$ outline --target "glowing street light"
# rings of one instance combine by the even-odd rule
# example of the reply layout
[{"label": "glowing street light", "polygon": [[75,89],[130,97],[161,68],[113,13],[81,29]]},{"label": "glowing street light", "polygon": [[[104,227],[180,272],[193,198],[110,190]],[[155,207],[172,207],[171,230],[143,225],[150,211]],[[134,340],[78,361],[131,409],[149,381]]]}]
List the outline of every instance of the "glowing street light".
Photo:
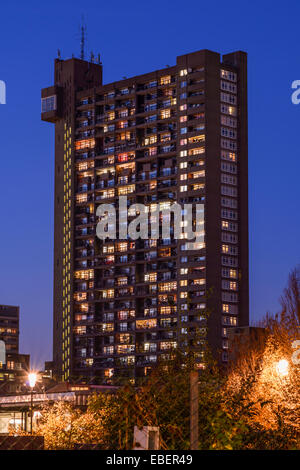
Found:
[{"label": "glowing street light", "polygon": [[37,374],[33,372],[30,372],[28,375],[28,379],[29,385],[31,389],[31,399],[30,404],[31,402],[30,411],[30,433],[32,434],[33,416],[33,390],[35,386],[37,379]]},{"label": "glowing street light", "polygon": [[37,374],[32,372],[28,374],[28,376],[29,386],[33,389],[35,386],[37,379]]},{"label": "glowing street light", "polygon": [[289,362],[285,359],[281,359],[283,360],[278,361],[276,365],[276,369],[278,374],[279,375],[283,377],[288,376],[289,372]]}]

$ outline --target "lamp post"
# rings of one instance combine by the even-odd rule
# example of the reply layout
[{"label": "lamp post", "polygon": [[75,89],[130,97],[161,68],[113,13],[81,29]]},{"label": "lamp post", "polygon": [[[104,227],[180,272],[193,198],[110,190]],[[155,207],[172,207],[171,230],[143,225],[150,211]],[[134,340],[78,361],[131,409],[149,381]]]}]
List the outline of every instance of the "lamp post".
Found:
[{"label": "lamp post", "polygon": [[32,372],[28,374],[28,378],[29,384],[31,391],[30,410],[30,434],[32,434],[33,416],[33,390],[35,386],[37,378],[37,375],[33,372]]},{"label": "lamp post", "polygon": [[199,446],[199,390],[199,386],[198,384],[199,380],[199,376],[198,371],[194,370],[190,372],[190,450],[198,450]]}]

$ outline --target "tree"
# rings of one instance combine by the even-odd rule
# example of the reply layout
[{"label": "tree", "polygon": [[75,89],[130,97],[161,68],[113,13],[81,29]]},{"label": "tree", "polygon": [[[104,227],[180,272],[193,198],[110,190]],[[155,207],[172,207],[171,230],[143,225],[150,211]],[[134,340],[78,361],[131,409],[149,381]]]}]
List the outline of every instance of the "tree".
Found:
[{"label": "tree", "polygon": [[296,327],[300,328],[300,266],[298,266],[290,273],[288,281],[288,286],[284,290],[283,294],[280,299],[281,307],[282,307],[281,314],[281,318],[284,319],[285,325],[288,326],[288,325],[293,329]]},{"label": "tree", "polygon": [[[232,397],[239,397],[237,401],[237,408],[245,417],[249,430],[244,439],[244,445],[250,448],[299,448],[300,424],[300,369],[291,361],[293,352],[292,344],[294,340],[300,338],[299,323],[300,290],[299,285],[299,270],[294,270],[289,277],[288,285],[281,297],[281,311],[273,317],[268,314],[262,323],[265,329],[263,336],[256,340],[246,344],[242,344],[237,358],[230,371],[225,393]],[[248,411],[239,410],[242,404]],[[285,364],[285,370],[281,370],[280,364]]]},{"label": "tree", "polygon": [[[133,432],[134,426],[158,426],[160,430],[161,449],[180,450],[188,450],[190,446],[190,414],[189,378],[191,368],[194,367],[194,350],[187,354],[179,350],[173,350],[169,356],[169,361],[160,362],[147,379],[137,387],[131,384],[121,388],[113,395],[96,394],[88,404],[93,411],[101,410],[105,418],[103,424],[105,431],[104,441],[108,449],[131,449],[133,442]],[[232,449],[239,448],[241,431],[245,428],[243,421],[231,415],[225,407],[222,392],[222,388],[225,380],[219,372],[212,360],[201,371],[199,378],[199,449]]]},{"label": "tree", "polygon": [[45,442],[45,448],[49,450],[60,449],[73,449],[75,445],[86,444],[101,444],[103,441],[103,416],[101,412],[95,413],[89,409],[85,412],[64,401],[60,401],[52,404],[47,404],[40,410],[41,416],[34,431],[35,435],[43,435]]},{"label": "tree", "polygon": [[[292,363],[293,341],[300,338],[299,323],[300,289],[298,269],[290,274],[288,285],[281,298],[281,311],[274,316],[267,315],[263,322],[264,329],[258,329],[255,336],[244,337],[231,368],[224,373],[213,360],[205,340],[205,323],[199,326],[197,322],[177,337],[177,347],[166,351],[149,376],[142,378],[139,383],[130,383],[115,390],[112,394],[98,393],[91,396],[85,413],[65,402],[59,402],[45,406],[42,410],[36,433],[44,436],[47,449],[72,449],[77,444],[99,444],[103,449],[126,450],[132,449],[134,426],[159,426],[161,448],[167,450],[189,450],[190,443],[190,372],[196,368],[199,372],[199,449],[300,449],[300,366]],[[284,367],[278,367],[284,361]]]}]

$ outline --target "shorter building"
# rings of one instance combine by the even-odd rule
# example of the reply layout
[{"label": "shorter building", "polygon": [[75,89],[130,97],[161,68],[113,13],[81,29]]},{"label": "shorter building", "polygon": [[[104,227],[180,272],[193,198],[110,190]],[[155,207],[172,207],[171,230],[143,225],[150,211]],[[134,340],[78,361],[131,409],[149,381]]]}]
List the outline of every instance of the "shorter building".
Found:
[{"label": "shorter building", "polygon": [[229,329],[228,342],[228,353],[229,365],[236,361],[240,355],[245,354],[249,354],[251,350],[255,348],[258,351],[263,350],[265,346],[266,336],[266,329],[262,327],[248,326],[243,327],[238,327]]},{"label": "shorter building", "polygon": [[4,394],[19,393],[26,389],[26,382],[28,373],[30,369],[30,355],[25,354],[11,353],[6,353],[6,363],[0,365],[0,395]]},{"label": "shorter building", "polygon": [[53,361],[46,361],[44,365],[44,376],[46,376],[52,379],[54,376],[53,370],[54,366]]},{"label": "shorter building", "polygon": [[[64,401],[82,408],[86,407],[88,398],[92,393],[99,392],[113,393],[118,387],[106,386],[83,385],[79,384],[73,385],[66,383],[58,383],[45,391],[33,393],[33,428],[40,415],[40,410],[42,406],[48,403],[54,403],[58,401]],[[27,386],[27,393],[21,393],[13,395],[8,395],[0,396],[0,434],[8,434],[10,427],[18,428],[27,431],[30,429],[30,418],[31,394]]]},{"label": "shorter building", "polygon": [[17,306],[0,305],[0,341],[4,341],[7,354],[8,353],[19,353],[19,307]]},{"label": "shorter building", "polygon": [[26,354],[19,354],[19,314],[20,308],[16,306],[0,305],[0,394],[19,393],[26,389],[26,382],[28,373],[30,369],[30,356]]}]

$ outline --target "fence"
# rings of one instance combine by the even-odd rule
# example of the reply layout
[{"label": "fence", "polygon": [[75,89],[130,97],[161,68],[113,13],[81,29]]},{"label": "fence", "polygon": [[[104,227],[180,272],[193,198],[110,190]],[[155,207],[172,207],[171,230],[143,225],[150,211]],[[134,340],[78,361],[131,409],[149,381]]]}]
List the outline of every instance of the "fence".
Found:
[{"label": "fence", "polygon": [[0,436],[0,450],[44,450],[44,438],[41,436]]}]

